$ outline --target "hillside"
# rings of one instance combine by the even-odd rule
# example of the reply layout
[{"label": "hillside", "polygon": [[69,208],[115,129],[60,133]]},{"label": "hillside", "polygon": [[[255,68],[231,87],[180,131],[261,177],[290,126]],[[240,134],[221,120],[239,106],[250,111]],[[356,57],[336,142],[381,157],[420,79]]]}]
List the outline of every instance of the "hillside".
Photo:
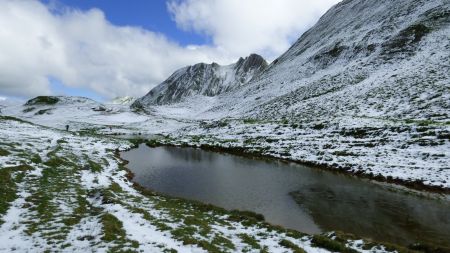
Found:
[{"label": "hillside", "polygon": [[286,117],[299,118],[337,117],[345,115],[360,117],[385,117],[399,119],[423,119],[437,121],[446,121],[449,117],[450,102],[448,89],[449,67],[450,2],[438,0],[428,1],[417,0],[411,1],[346,1],[342,2],[330,10],[285,53],[273,62],[261,76],[236,92],[222,95],[217,103],[205,115],[212,117],[225,111],[231,116],[248,116],[260,118]]}]

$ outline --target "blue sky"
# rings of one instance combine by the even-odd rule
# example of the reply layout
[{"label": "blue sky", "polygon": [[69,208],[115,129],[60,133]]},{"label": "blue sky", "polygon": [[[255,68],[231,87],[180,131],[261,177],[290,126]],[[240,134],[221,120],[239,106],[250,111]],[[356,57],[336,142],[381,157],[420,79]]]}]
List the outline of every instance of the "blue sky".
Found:
[{"label": "blue sky", "polygon": [[145,0],[0,0],[0,42],[2,54],[0,60],[0,92],[1,96],[29,98],[40,95],[66,95],[85,96],[99,100],[107,100],[119,96],[143,96],[178,69],[201,62],[208,63],[230,64],[253,53],[260,54],[270,62],[283,53],[332,6],[341,0]]},{"label": "blue sky", "polygon": [[[76,0],[47,0],[42,2],[46,4],[57,4],[55,5],[79,9],[85,11],[95,8],[102,10],[105,15],[107,20],[113,24],[119,26],[132,26],[141,27],[148,30],[164,34],[168,39],[183,46],[194,44],[199,45],[207,45],[212,42],[206,35],[183,30],[178,28],[171,16],[167,8],[166,0]],[[68,95],[89,97],[98,101],[106,100],[101,95],[89,89],[67,87],[59,80],[53,77],[49,77],[50,86],[53,93],[61,95]]]},{"label": "blue sky", "polygon": [[[183,45],[196,44],[209,44],[210,40],[207,35],[195,33],[191,31],[185,31],[178,29],[175,23],[167,9],[167,0],[56,0],[58,4],[86,11],[93,8],[97,8],[103,11],[108,21],[118,26],[137,26],[152,31],[162,33],[171,40]],[[43,3],[48,3],[55,2],[55,0],[47,0]]]}]

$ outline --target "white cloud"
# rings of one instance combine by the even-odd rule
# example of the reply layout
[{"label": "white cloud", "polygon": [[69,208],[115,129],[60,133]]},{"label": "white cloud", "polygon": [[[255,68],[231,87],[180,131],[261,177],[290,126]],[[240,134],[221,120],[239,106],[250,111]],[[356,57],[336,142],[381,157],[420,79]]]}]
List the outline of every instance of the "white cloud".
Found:
[{"label": "white cloud", "polygon": [[38,1],[26,0],[0,0],[0,70],[0,94],[12,96],[30,96],[52,94],[49,84],[49,77],[58,79],[68,86],[89,89],[109,98],[123,95],[141,96],[169,76],[172,72],[181,67],[199,62],[212,62],[227,63],[256,51],[272,58],[288,48],[290,39],[295,38],[318,18],[335,0],[316,0],[313,4],[299,0],[222,0],[192,0],[172,2],[168,5],[179,26],[212,36],[214,45],[192,45],[184,47],[168,40],[164,35],[135,27],[115,26],[107,21],[102,11],[95,9],[84,11],[69,9],[55,9]]},{"label": "white cloud", "polygon": [[14,96],[30,96],[52,94],[47,77],[54,77],[70,87],[80,87],[90,89],[106,97],[128,95],[141,96],[170,75],[175,70],[186,65],[202,62],[210,62],[214,60],[232,61],[225,52],[206,46],[198,46],[194,49],[182,47],[166,39],[163,35],[134,27],[121,27],[115,26],[108,22],[100,10],[94,9],[86,12],[70,9],[53,11],[47,6],[37,1],[18,1],[0,0],[0,79],[0,94]]},{"label": "white cloud", "polygon": [[174,19],[182,29],[203,33],[211,37],[215,45],[234,55],[243,55],[253,52],[259,53],[271,58],[277,57],[286,50],[295,39],[308,28],[312,26],[325,11],[341,0],[224,0],[171,0],[168,5]]}]

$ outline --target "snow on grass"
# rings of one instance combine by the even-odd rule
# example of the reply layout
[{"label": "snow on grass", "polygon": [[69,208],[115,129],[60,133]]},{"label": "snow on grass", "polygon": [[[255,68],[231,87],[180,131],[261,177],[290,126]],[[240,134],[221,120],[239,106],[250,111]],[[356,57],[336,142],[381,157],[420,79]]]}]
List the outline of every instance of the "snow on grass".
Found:
[{"label": "snow on grass", "polygon": [[[6,212],[0,214],[1,223],[0,230],[1,251],[10,251],[25,252],[29,251],[72,252],[94,251],[99,252],[126,250],[133,252],[160,252],[166,250],[175,250],[179,252],[232,251],[252,246],[242,244],[233,231],[235,226],[241,234],[246,232],[254,234],[265,229],[258,228],[257,223],[247,224],[248,230],[239,222],[226,221],[226,210],[212,208],[202,211],[204,207],[185,201],[163,197],[153,193],[144,194],[129,182],[122,164],[114,150],[122,150],[129,147],[128,141],[91,136],[46,128],[8,118],[1,118],[0,123],[0,146],[10,152],[2,159],[0,171],[5,171],[12,166],[20,165],[27,169],[14,171],[7,179],[14,183],[6,190],[11,190],[11,201],[3,203],[7,205]],[[284,232],[272,232],[271,242],[265,243],[276,245],[279,237]],[[225,230],[220,228],[220,224],[231,224]]]},{"label": "snow on grass", "polygon": [[103,252],[125,250],[132,252],[160,252],[164,251],[191,252],[233,252],[237,251],[258,252],[287,252],[302,248],[308,252],[329,252],[324,249],[310,244],[311,237],[297,232],[270,225],[246,213],[234,212],[196,202],[162,196],[134,186],[127,178],[127,173],[122,162],[116,155],[115,150],[123,150],[131,147],[128,141],[98,136],[67,132],[35,125],[8,118],[0,118],[0,146],[10,152],[1,163],[0,172],[6,171],[18,165],[25,166],[22,170],[15,169],[10,178],[11,186],[7,188],[11,193],[11,199],[3,203],[7,206],[5,213],[0,213],[0,251],[6,252],[15,250],[17,252],[40,251],[61,252],[84,252],[88,251]]}]

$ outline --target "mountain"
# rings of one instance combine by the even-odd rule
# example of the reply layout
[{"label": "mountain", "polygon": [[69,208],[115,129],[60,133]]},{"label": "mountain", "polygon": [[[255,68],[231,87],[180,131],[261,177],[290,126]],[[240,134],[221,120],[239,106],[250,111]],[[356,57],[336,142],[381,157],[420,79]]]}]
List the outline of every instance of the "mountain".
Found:
[{"label": "mountain", "polygon": [[450,0],[345,0],[330,9],[317,23],[294,43],[291,48],[272,63],[267,70],[244,86],[232,93],[219,96],[214,105],[205,111],[211,118],[215,115],[264,118],[330,118],[346,115],[362,117],[387,117],[395,119],[424,119],[443,122],[449,118],[450,106],[449,82],[450,76]]},{"label": "mountain", "polygon": [[53,111],[59,109],[64,108],[68,108],[81,110],[96,111],[105,111],[106,109],[103,105],[91,99],[85,97],[69,96],[39,96],[34,98],[27,101],[23,106],[23,113],[28,114],[42,115],[45,114],[53,114]]},{"label": "mountain", "polygon": [[201,63],[183,68],[178,70],[162,83],[153,89],[146,95],[133,103],[133,107],[168,104],[178,102],[184,98],[191,97],[195,95],[214,96],[243,86],[265,70],[268,64],[260,55],[252,54],[244,59],[240,58],[236,63],[225,66],[221,66],[216,63],[209,64]]},{"label": "mountain", "polygon": [[[343,115],[361,117],[385,117],[397,119],[444,121],[449,118],[450,104],[448,85],[450,78],[450,2],[446,0],[344,0],[330,9],[313,27],[302,35],[285,53],[275,60],[263,71],[257,71],[246,85],[234,85],[232,89],[227,89],[228,82],[218,82],[221,78],[209,78],[221,73],[218,66],[201,64],[179,70],[163,83],[138,101],[144,106],[177,102],[183,101],[182,108],[191,108],[196,117],[211,118],[233,117],[274,118],[335,118]],[[195,94],[217,95],[216,99],[208,100],[208,104],[199,103],[200,97],[188,97]]]}]

